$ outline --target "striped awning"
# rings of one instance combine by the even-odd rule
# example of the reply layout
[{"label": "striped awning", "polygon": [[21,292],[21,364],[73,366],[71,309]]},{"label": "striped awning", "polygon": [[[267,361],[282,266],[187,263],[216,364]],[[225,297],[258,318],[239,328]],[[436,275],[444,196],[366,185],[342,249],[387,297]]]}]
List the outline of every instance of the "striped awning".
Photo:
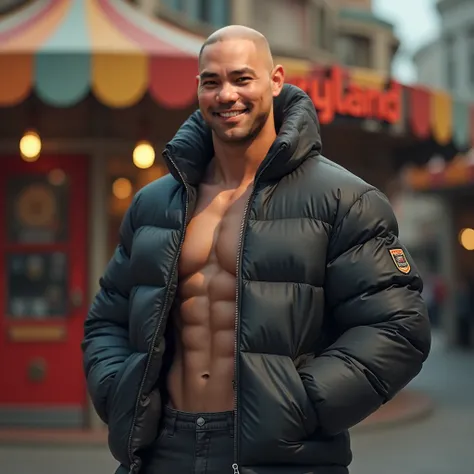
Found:
[{"label": "striped awning", "polygon": [[449,92],[418,86],[407,86],[409,122],[414,135],[421,139],[433,138],[434,141],[443,146],[451,143],[461,150],[474,146],[474,104],[456,99]]},{"label": "striped awning", "polygon": [[408,167],[403,174],[403,180],[405,185],[411,189],[419,191],[430,191],[444,189],[450,189],[474,185],[474,149],[469,152],[456,155],[453,159],[448,162],[436,162],[436,166],[431,166],[431,161],[426,165],[421,165],[417,166],[413,165]]},{"label": "striped awning", "polygon": [[139,102],[147,91],[160,105],[169,108],[180,108],[190,105],[196,98],[197,58],[203,39],[160,20],[149,18],[130,5],[120,0],[37,0],[13,14],[0,18],[0,106],[10,106],[20,103],[33,91],[46,103],[58,107],[68,107],[77,103],[91,92],[104,104],[111,107],[127,107]]}]

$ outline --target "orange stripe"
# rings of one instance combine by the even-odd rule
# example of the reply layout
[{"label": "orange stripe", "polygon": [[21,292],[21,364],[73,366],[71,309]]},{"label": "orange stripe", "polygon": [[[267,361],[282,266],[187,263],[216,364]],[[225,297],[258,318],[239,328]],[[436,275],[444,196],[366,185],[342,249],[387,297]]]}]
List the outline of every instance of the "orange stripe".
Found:
[{"label": "orange stripe", "polygon": [[0,106],[4,107],[16,105],[26,99],[32,87],[33,69],[33,56],[30,54],[8,55],[0,54],[0,71],[8,71],[8,74],[0,74]]}]

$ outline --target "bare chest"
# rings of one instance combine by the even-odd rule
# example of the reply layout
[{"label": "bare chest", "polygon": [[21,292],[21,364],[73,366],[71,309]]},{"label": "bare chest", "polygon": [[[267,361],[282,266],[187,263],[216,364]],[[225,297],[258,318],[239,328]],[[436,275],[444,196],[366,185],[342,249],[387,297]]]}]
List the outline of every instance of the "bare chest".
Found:
[{"label": "bare chest", "polygon": [[179,264],[179,272],[181,278],[188,276],[201,270],[205,267],[211,265],[217,266],[226,272],[235,275],[237,254],[238,250],[243,216],[250,189],[219,192],[211,186],[205,186],[200,189],[198,200],[194,214],[187,228]]}]

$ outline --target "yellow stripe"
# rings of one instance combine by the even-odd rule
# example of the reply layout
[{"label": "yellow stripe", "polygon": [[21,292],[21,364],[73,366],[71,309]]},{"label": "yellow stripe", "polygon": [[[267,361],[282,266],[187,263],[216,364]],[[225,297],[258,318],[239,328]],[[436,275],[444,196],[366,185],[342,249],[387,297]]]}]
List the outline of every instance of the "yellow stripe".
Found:
[{"label": "yellow stripe", "polygon": [[130,41],[117,30],[106,17],[94,0],[87,0],[87,15],[92,43],[93,56],[92,61],[92,88],[97,98],[106,105],[113,107],[128,107],[140,100],[148,87],[148,59],[146,54],[138,48],[136,44]]},{"label": "yellow stripe", "polygon": [[281,64],[285,70],[285,74],[287,77],[294,76],[305,75],[310,71],[312,66],[310,61],[285,57],[274,57],[274,64]]},{"label": "yellow stripe", "polygon": [[434,139],[441,145],[445,145],[449,143],[452,137],[452,123],[453,119],[452,112],[452,103],[451,96],[447,93],[443,91],[432,91],[431,120],[431,125]]},{"label": "yellow stripe", "polygon": [[350,68],[349,71],[352,83],[361,87],[368,89],[374,89],[379,90],[383,88],[386,81],[387,77],[379,73],[369,69],[361,68]]}]

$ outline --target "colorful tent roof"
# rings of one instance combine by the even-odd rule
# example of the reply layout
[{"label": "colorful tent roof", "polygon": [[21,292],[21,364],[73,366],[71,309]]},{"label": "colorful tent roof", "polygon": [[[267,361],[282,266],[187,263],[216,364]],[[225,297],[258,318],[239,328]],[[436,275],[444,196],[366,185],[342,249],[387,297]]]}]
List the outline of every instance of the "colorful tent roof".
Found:
[{"label": "colorful tent roof", "polygon": [[[58,107],[69,107],[79,102],[91,92],[108,107],[126,107],[136,104],[147,92],[159,103],[166,108],[181,108],[192,104],[196,98],[197,57],[204,39],[159,20],[150,18],[122,0],[37,0],[14,13],[0,18],[0,107],[13,106],[28,97],[32,90],[46,103]],[[452,142],[461,150],[474,145],[474,105],[455,99],[445,92],[416,86],[397,86],[397,105],[400,109],[400,124],[422,140],[432,138],[442,146]],[[298,83],[312,77],[318,81],[320,91],[327,69],[308,60],[285,58],[274,58],[284,64],[289,82]],[[345,81],[349,81],[356,95],[362,89],[384,89],[387,84],[395,81],[368,70],[351,68],[344,70]],[[339,84],[330,95],[343,93]],[[324,115],[320,113],[320,120],[324,122]]]},{"label": "colorful tent roof", "polygon": [[147,91],[158,102],[169,109],[187,106],[195,100],[196,89],[197,57],[203,40],[198,37],[159,20],[149,18],[121,0],[38,0],[12,14],[0,19],[0,106],[12,106],[24,100],[33,89],[44,102],[59,107],[67,107],[81,101],[91,90],[100,102],[112,107],[128,107],[139,101]]}]

